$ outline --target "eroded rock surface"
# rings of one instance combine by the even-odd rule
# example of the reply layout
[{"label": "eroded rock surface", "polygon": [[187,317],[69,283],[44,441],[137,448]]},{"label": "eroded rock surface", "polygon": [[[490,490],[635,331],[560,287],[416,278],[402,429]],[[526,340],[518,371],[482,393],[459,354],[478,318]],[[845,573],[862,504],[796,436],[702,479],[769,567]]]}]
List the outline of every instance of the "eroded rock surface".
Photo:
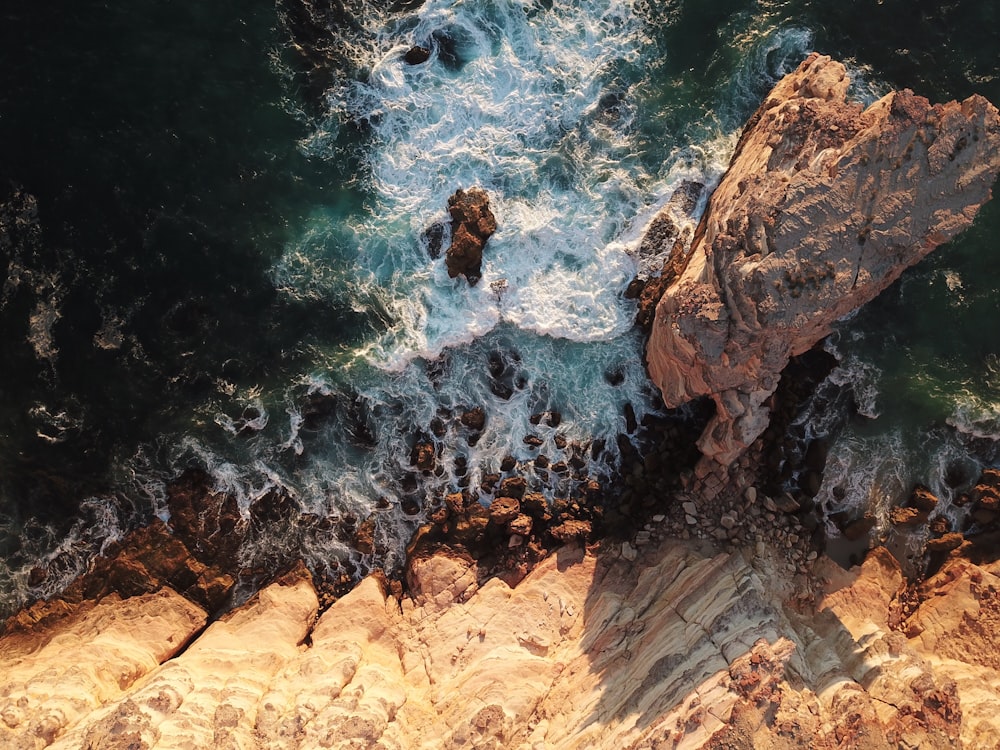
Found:
[{"label": "eroded rock surface", "polygon": [[849,82],[843,65],[814,53],[794,72],[780,81],[747,125],[725,176],[712,196],[693,243],[686,268],[659,300],[647,353],[650,373],[669,407],[711,394],[718,412],[698,442],[703,454],[726,466],[767,426],[767,402],[789,357],[804,352],[828,333],[836,320],[873,299],[909,267],[967,227],[990,194],[1000,166],[1000,116],[982,96],[936,106],[909,91],[893,92],[867,108],[846,100]]},{"label": "eroded rock surface", "polygon": [[465,275],[471,285],[475,285],[481,276],[481,266],[484,247],[488,239],[496,230],[497,224],[489,204],[489,200],[485,191],[477,187],[467,190],[459,189],[449,198],[448,207],[451,218],[452,242],[446,253],[446,263],[450,278],[454,278],[460,275]]},{"label": "eroded rock surface", "polygon": [[994,709],[1000,696],[999,566],[954,557],[906,599],[900,568],[885,550],[875,550],[862,567],[846,572],[821,559],[817,567],[826,587],[811,601],[783,572],[775,557],[715,553],[695,543],[671,540],[639,557],[565,547],[534,569],[515,589],[495,578],[479,586],[471,558],[444,554],[421,559],[411,571],[412,599],[388,596],[379,577],[370,577],[317,618],[317,594],[304,570],[293,572],[200,633],[206,614],[168,589],[122,601],[115,595],[46,627],[7,636],[0,641],[0,731],[5,747],[108,748],[640,748],[916,748],[995,747],[1000,741]]}]

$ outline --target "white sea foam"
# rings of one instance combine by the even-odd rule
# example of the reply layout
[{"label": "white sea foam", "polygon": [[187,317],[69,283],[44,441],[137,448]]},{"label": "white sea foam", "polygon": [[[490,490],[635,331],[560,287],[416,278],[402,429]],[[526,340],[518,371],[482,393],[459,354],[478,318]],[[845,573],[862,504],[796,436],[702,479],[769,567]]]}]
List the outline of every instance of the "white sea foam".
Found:
[{"label": "white sea foam", "polygon": [[953,412],[946,420],[948,424],[963,434],[973,438],[1000,441],[1000,400],[994,400],[967,389],[955,399]]},{"label": "white sea foam", "polygon": [[829,383],[838,388],[849,388],[854,398],[856,414],[875,420],[879,415],[878,403],[880,379],[883,373],[875,364],[862,357],[848,347],[843,353],[840,346],[841,335],[846,335],[852,339],[862,336],[861,332],[852,330],[844,334],[840,331],[835,332],[824,341],[824,348],[838,359],[838,364],[828,377]]},{"label": "white sea foam", "polygon": [[848,430],[831,447],[820,493],[816,498],[828,512],[847,511],[854,514],[874,513],[883,527],[888,521],[888,512],[892,505],[900,501],[908,482],[904,445],[901,435],[895,433],[873,437],[862,437]]},{"label": "white sea foam", "polygon": [[[645,32],[628,1],[597,0],[529,14],[530,5],[477,1],[460,4],[430,1],[409,16],[383,29],[373,47],[369,78],[342,92],[335,106],[372,126],[375,140],[365,163],[374,197],[370,213],[353,228],[360,239],[359,262],[387,292],[387,306],[396,325],[365,352],[381,366],[398,371],[415,357],[434,358],[447,347],[471,342],[505,320],[530,331],[581,341],[609,340],[629,328],[632,313],[619,294],[634,272],[630,259],[612,241],[647,198],[650,177],[634,166],[630,111],[621,96],[613,115],[601,107],[601,96],[626,84],[615,80],[614,68],[642,54]],[[458,188],[481,184],[487,191],[500,228],[487,245],[482,281],[476,288],[447,276],[442,259],[431,261],[420,246],[419,235],[428,225],[446,218],[447,198]],[[407,48],[416,42],[430,46],[432,59],[420,65],[407,65],[402,58]],[[506,292],[498,298],[490,284],[506,281]],[[447,59],[457,50],[461,64]]]}]

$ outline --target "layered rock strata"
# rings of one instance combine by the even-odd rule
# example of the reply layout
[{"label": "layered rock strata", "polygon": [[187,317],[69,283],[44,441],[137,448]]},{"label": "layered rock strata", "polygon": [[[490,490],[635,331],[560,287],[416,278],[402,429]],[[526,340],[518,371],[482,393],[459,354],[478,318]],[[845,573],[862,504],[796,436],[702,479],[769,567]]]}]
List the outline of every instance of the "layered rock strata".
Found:
[{"label": "layered rock strata", "polygon": [[378,577],[370,577],[318,617],[317,594],[304,570],[284,577],[239,609],[203,629],[206,613],[168,589],[123,600],[113,595],[64,619],[0,639],[0,745],[13,748],[640,748],[917,748],[992,747],[1000,743],[995,707],[1000,696],[998,567],[952,557],[937,575],[907,596],[897,563],[877,549],[861,567],[848,572],[821,560],[815,600],[794,591],[771,558],[736,552],[727,555],[677,540],[647,551],[634,564],[617,554],[566,547],[542,563],[514,589],[495,578],[479,586],[470,560],[441,554],[421,560],[411,570],[412,599],[388,597]]},{"label": "layered rock strata", "polygon": [[970,225],[979,207],[988,199],[1000,168],[1000,115],[982,96],[936,106],[909,91],[893,92],[866,108],[847,99],[849,80],[842,64],[814,53],[775,87],[743,131],[728,171],[713,194],[697,231],[684,270],[660,298],[647,351],[649,371],[668,406],[678,406],[700,396],[711,395],[718,411],[698,443],[704,455],[727,466],[767,427],[767,403],[789,358],[806,351],[829,332],[834,322],[877,296],[907,268]]}]

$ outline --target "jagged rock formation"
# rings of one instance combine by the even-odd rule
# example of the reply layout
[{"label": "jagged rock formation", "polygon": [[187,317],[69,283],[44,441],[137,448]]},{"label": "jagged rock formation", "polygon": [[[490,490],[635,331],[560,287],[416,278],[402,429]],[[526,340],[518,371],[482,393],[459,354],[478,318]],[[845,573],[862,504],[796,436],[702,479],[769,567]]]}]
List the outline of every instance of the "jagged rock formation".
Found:
[{"label": "jagged rock formation", "polygon": [[122,601],[114,594],[62,619],[0,638],[0,745],[12,748],[527,748],[916,748],[995,747],[1000,740],[994,709],[1000,696],[1000,564],[977,565],[954,555],[937,575],[907,595],[898,566],[886,552],[877,549],[860,568],[848,572],[820,560],[827,591],[814,600],[780,571],[780,560],[711,552],[692,543],[672,540],[632,563],[610,550],[598,555],[568,546],[546,560],[513,590],[497,578],[479,586],[470,559],[440,554],[420,559],[409,572],[413,599],[388,597],[379,579],[372,576],[318,617],[317,595],[305,570],[293,572],[205,630],[206,613],[168,588]]},{"label": "jagged rock formation", "polygon": [[489,205],[488,195],[480,188],[474,187],[467,190],[459,189],[449,198],[448,208],[451,219],[451,244],[446,253],[446,264],[450,278],[454,278],[460,275],[465,275],[471,285],[475,285],[481,276],[481,267],[483,250],[488,239],[496,231],[497,223]]},{"label": "jagged rock formation", "polygon": [[684,267],[693,236],[695,211],[704,191],[704,185],[684,179],[673,193],[665,206],[661,208],[648,225],[636,252],[639,267],[637,276],[627,288],[625,297],[637,300],[636,322],[648,335],[653,324],[656,305],[667,287],[675,281]]},{"label": "jagged rock formation", "polygon": [[835,321],[876,297],[908,267],[967,227],[989,194],[1000,167],[1000,115],[982,96],[935,106],[909,91],[893,92],[867,108],[846,100],[849,82],[843,65],[814,53],[794,72],[779,82],[745,128],[727,172],[713,195],[694,239],[685,270],[660,298],[647,352],[650,373],[669,407],[711,394],[718,410],[699,442],[703,454],[727,466],[767,427],[767,402],[789,357],[804,352],[828,333]]}]

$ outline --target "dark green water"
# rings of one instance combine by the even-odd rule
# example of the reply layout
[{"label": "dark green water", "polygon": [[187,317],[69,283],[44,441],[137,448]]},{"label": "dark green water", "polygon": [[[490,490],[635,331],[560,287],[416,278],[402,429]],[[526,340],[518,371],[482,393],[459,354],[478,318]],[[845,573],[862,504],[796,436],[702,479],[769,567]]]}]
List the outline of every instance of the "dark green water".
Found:
[{"label": "dark green water", "polygon": [[[243,382],[279,377],[300,367],[304,349],[313,342],[347,342],[366,321],[333,298],[292,305],[277,297],[268,269],[314,207],[350,204],[359,199],[349,186],[355,163],[304,158],[296,144],[310,129],[292,114],[297,103],[275,61],[281,44],[274,7],[268,3],[89,3],[32,5],[2,12],[3,84],[0,95],[0,174],[38,198],[43,241],[39,251],[16,261],[44,281],[45,295],[58,297],[61,316],[52,327],[57,356],[39,359],[29,343],[27,323],[39,295],[24,282],[5,300],[0,323],[5,363],[0,413],[4,444],[0,459],[4,496],[44,514],[50,506],[72,505],[78,493],[108,488],[108,469],[135,451],[137,443],[186,426],[192,419],[191,408],[220,380]],[[52,414],[65,413],[74,427],[53,445],[34,435],[56,429],[27,414],[38,403]],[[106,325],[119,345],[101,348],[93,339]]]},{"label": "dark green water", "polygon": [[[300,456],[288,417],[317,386],[368,403],[365,420],[389,420],[400,433],[424,427],[438,405],[490,399],[472,372],[495,349],[520,349],[531,385],[520,414],[497,402],[496,416],[519,429],[531,407],[557,405],[570,412],[573,393],[588,388],[599,395],[579,408],[580,429],[607,430],[623,400],[645,400],[638,375],[626,395],[601,391],[601,370],[639,357],[639,338],[586,316],[607,305],[580,300],[580,322],[528,317],[515,305],[499,314],[475,307],[476,331],[452,338],[431,335],[455,325],[454,292],[425,275],[414,228],[439,213],[456,180],[476,179],[489,185],[510,217],[519,216],[518,191],[569,223],[585,225],[553,272],[560,280],[593,262],[572,250],[590,235],[611,243],[650,210],[676,164],[689,162],[711,179],[731,137],[778,76],[813,48],[849,62],[867,92],[906,86],[937,100],[979,93],[1000,102],[998,9],[991,2],[750,2],[582,3],[571,7],[474,2],[469,19],[445,3],[410,4],[391,13],[360,5],[351,20],[330,15],[324,45],[341,53],[325,76],[304,77],[274,2],[141,2],[30,3],[0,11],[0,193],[18,186],[37,199],[40,239],[2,250],[8,280],[0,305],[0,525],[8,531],[1,544],[14,601],[24,597],[23,572],[56,547],[79,519],[114,534],[159,510],[156,486],[185,465],[207,463],[227,477],[259,464],[302,495],[383,491],[393,478],[356,481],[355,475],[381,476],[380,462],[351,441],[348,416]],[[1000,342],[996,336],[999,210],[990,205],[974,227],[846,325],[838,349],[875,372],[877,416],[848,416],[848,441],[900,436],[907,446],[905,479],[932,482],[942,463],[923,459],[929,434],[950,433],[972,408],[979,442],[944,437],[985,462],[1000,431]],[[521,59],[553,70],[551,84],[527,74],[517,83],[536,99],[537,119],[513,108],[487,125],[510,121],[535,161],[525,168],[502,134],[469,155],[417,158],[410,170],[389,170],[411,147],[427,153],[439,118],[389,131],[395,107],[414,107],[410,79],[389,65],[391,48],[433,28],[430,38],[459,40],[432,61],[436,85],[481,86],[477,57],[503,54],[502,34],[542,29]],[[409,299],[430,299],[418,316],[428,352],[448,352],[444,387],[410,365],[384,369],[358,351],[396,351],[392,332],[407,327]],[[544,47],[565,43],[589,12],[601,17],[593,78],[561,76],[560,58]],[[265,409],[271,423],[251,440],[221,428],[254,413]],[[553,355],[596,370],[565,382],[547,368]],[[603,114],[562,115],[580,98],[617,103]],[[512,262],[497,271],[530,287],[531,273]],[[101,542],[98,534],[79,544],[78,566]],[[624,266],[599,284],[624,285],[629,274]],[[501,262],[522,241],[515,235],[499,248]],[[469,458],[486,466],[497,459],[483,451]],[[528,256],[539,229],[523,234]],[[434,184],[433,201],[414,190]],[[316,81],[335,88],[318,97]]]}]

